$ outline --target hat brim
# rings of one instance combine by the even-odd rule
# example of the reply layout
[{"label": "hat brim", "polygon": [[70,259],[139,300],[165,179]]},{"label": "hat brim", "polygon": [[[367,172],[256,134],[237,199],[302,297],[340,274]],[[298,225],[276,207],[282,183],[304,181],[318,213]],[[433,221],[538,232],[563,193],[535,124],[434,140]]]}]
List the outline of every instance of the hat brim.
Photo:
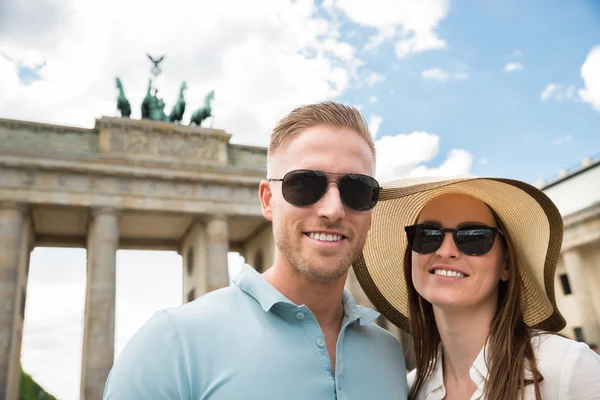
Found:
[{"label": "hat brim", "polygon": [[521,305],[524,322],[531,327],[557,332],[567,324],[556,306],[554,287],[554,277],[562,243],[563,227],[561,215],[552,201],[540,190],[523,182],[509,179],[465,177],[452,179],[427,178],[400,180],[383,185],[379,202],[373,211],[373,221],[363,251],[353,265],[359,283],[374,306],[391,322],[404,331],[409,332],[408,294],[404,277],[404,255],[407,248],[407,239],[403,227],[416,223],[418,216],[426,203],[438,195],[457,193],[469,195],[481,200],[494,210],[514,244],[522,282],[521,293]]}]

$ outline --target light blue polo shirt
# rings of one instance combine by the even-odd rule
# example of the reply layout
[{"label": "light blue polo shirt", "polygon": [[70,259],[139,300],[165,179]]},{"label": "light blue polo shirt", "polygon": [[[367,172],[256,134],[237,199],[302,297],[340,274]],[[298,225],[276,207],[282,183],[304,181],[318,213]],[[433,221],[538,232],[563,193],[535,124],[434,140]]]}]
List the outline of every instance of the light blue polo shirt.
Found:
[{"label": "light blue polo shirt", "polygon": [[349,292],[344,291],[343,300],[345,314],[337,343],[336,370],[334,375],[321,328],[309,308],[291,302],[264,280],[261,274],[245,265],[232,286],[209,293],[194,301],[183,306],[158,312],[134,335],[115,362],[106,384],[104,398],[108,400],[159,399],[229,400],[234,399],[314,400],[325,399],[371,400],[407,399],[407,384],[403,351],[398,341],[387,331],[372,323],[378,316],[377,312],[357,305]]}]

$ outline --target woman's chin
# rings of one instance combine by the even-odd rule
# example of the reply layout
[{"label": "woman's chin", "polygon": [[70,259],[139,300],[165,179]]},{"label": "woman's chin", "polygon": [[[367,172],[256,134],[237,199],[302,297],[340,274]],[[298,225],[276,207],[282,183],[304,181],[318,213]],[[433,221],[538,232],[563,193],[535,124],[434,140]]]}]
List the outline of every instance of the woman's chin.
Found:
[{"label": "woman's chin", "polygon": [[473,305],[470,299],[465,298],[463,294],[453,293],[448,293],[438,292],[426,297],[422,296],[434,307],[443,310],[454,311],[459,311],[464,308],[465,309],[469,308]]}]

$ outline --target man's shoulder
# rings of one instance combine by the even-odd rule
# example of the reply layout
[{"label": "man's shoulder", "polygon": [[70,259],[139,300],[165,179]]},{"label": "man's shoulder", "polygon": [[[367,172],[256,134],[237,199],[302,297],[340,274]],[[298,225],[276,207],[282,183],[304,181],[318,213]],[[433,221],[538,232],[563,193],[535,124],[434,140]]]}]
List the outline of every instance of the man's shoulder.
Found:
[{"label": "man's shoulder", "polygon": [[368,330],[375,340],[377,340],[384,344],[391,346],[397,347],[401,347],[401,345],[397,338],[388,330],[380,326],[374,322],[370,323],[363,327]]},{"label": "man's shoulder", "polygon": [[[398,351],[403,354],[403,352],[401,344],[397,338],[388,330],[378,325],[371,315],[368,314],[376,311],[362,306],[358,306],[359,312],[363,315],[359,320],[354,323],[355,329],[361,332],[362,340],[368,341],[377,346],[385,349],[389,351]],[[367,319],[368,323],[364,323],[363,317]]]},{"label": "man's shoulder", "polygon": [[244,292],[235,286],[230,286],[204,294],[198,298],[188,303],[178,307],[168,308],[163,310],[173,321],[177,325],[192,323],[193,324],[202,324],[207,322],[214,323],[220,320],[229,320],[230,318],[240,314],[244,308],[251,307],[253,299]]}]

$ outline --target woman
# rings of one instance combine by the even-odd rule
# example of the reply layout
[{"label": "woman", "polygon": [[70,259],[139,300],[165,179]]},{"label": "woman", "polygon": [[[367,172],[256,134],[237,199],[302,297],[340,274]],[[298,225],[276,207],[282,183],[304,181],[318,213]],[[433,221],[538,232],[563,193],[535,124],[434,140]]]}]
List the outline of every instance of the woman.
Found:
[{"label": "woman", "polygon": [[562,219],[557,209],[544,193],[525,183],[513,180],[469,177],[457,179],[424,179],[397,181],[384,186],[373,214],[373,224],[363,252],[354,266],[359,282],[374,305],[393,323],[413,336],[418,367],[408,376],[411,399],[545,399],[600,399],[600,357],[585,345],[554,334],[565,327],[565,321],[556,307],[554,291],[554,275],[562,241]]}]

